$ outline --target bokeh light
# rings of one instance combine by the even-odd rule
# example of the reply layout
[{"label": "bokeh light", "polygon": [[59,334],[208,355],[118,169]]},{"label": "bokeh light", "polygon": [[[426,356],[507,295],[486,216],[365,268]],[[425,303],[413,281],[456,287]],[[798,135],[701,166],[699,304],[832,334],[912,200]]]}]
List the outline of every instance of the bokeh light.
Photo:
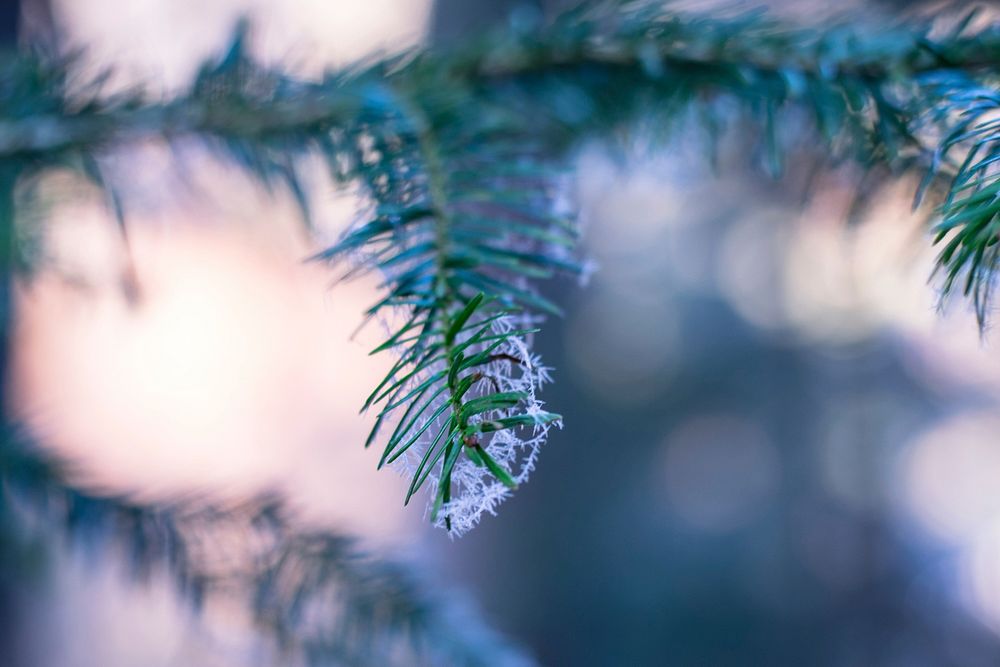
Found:
[{"label": "bokeh light", "polygon": [[993,410],[984,413],[960,415],[933,427],[911,444],[901,459],[907,507],[924,527],[940,538],[960,544],[969,540],[992,524],[1000,514],[1000,446],[996,437],[1000,429],[1000,419]]},{"label": "bokeh light", "polygon": [[742,527],[760,515],[774,499],[781,481],[780,459],[777,450],[757,424],[731,415],[695,416],[676,428],[667,439],[663,455],[663,489],[670,509],[691,526],[711,532],[724,532]]}]

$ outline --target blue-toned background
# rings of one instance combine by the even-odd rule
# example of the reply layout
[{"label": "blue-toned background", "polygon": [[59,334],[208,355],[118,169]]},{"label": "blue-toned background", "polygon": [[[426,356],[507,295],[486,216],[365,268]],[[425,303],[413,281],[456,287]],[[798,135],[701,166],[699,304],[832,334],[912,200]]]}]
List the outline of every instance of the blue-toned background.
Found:
[{"label": "blue-toned background", "polygon": [[[1000,663],[1000,361],[991,332],[980,338],[974,317],[960,301],[939,312],[925,221],[908,207],[915,183],[903,182],[856,206],[863,175],[849,170],[813,175],[811,146],[790,144],[786,175],[776,180],[752,172],[753,129],[735,123],[726,133],[713,171],[698,124],[681,120],[667,150],[652,150],[639,134],[622,153],[594,144],[579,155],[573,194],[581,205],[589,255],[599,268],[586,287],[565,282],[547,287],[568,313],[546,324],[537,345],[557,378],[543,398],[567,423],[549,440],[532,480],[475,531],[458,541],[427,529],[419,507],[402,510],[403,481],[374,470],[378,456],[361,449],[367,422],[356,410],[387,361],[366,356],[378,329],[350,337],[375,294],[375,279],[330,288],[331,273],[300,261],[312,247],[295,220],[295,203],[263,194],[191,145],[180,165],[154,144],[115,156],[116,177],[125,183],[132,242],[143,298],[136,308],[123,303],[117,286],[124,255],[99,197],[63,174],[49,177],[51,244],[58,268],[21,287],[12,377],[18,414],[97,485],[165,496],[197,488],[238,495],[269,487],[286,491],[308,521],[359,534],[372,549],[413,559],[443,586],[465,592],[497,628],[528,647],[545,666],[686,665],[974,666]],[[53,1],[48,12],[34,13],[29,29],[86,47],[85,61],[115,67],[115,86],[144,82],[161,92],[182,87],[198,63],[224,45],[234,20],[249,12],[257,54],[308,76],[379,49],[455,38],[504,19],[513,3],[412,0],[130,0]],[[57,549],[33,579],[6,583],[8,653],[18,667],[238,665],[246,623],[231,609],[209,609],[200,626],[157,578],[140,589],[128,584],[116,559],[61,555]],[[353,193],[314,192],[321,237],[334,238],[361,205]],[[815,19],[816,3],[788,1],[776,10]],[[884,2],[864,10],[895,17],[907,4]]]}]

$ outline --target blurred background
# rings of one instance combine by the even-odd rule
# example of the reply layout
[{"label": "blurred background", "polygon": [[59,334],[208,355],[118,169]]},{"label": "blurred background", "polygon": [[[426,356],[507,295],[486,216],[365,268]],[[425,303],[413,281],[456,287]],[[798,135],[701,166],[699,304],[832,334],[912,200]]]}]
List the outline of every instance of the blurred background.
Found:
[{"label": "blurred background", "polygon": [[[1000,652],[1000,355],[962,302],[939,311],[924,220],[909,212],[914,183],[901,182],[871,206],[855,207],[860,177],[846,169],[806,184],[810,154],[792,154],[787,176],[774,181],[734,167],[746,143],[725,142],[719,172],[712,171],[699,138],[682,130],[664,153],[634,148],[623,157],[594,144],[578,155],[576,191],[586,229],[586,253],[600,266],[587,287],[561,283],[547,288],[568,314],[547,323],[537,345],[557,377],[543,398],[567,423],[550,439],[531,482],[468,536],[455,541],[426,527],[421,508],[402,508],[403,480],[375,470],[376,454],[361,448],[369,423],[356,410],[387,362],[367,355],[378,327],[351,336],[376,294],[375,279],[332,285],[333,273],[301,259],[352,222],[361,201],[318,184],[313,194],[319,240],[302,230],[293,200],[261,191],[193,145],[175,157],[160,145],[143,145],[112,156],[111,176],[123,185],[139,299],[130,306],[119,290],[127,256],[101,197],[63,173],[45,179],[47,239],[54,268],[19,287],[12,383],[16,414],[95,486],[155,498],[204,489],[236,496],[268,488],[285,492],[307,521],[357,534],[370,549],[415,559],[440,585],[466,593],[494,626],[549,665],[996,665]],[[202,61],[222,49],[238,16],[250,16],[255,54],[308,76],[378,51],[458,37],[503,21],[521,3],[453,0],[130,0],[26,2],[21,40],[60,40],[95,69],[112,66],[115,86],[146,85],[163,95],[184,86]],[[7,583],[6,655],[18,667],[237,665],[238,629],[197,623],[163,580],[133,587],[114,558],[89,559],[56,551],[37,578]],[[815,2],[773,3],[779,12],[814,13]],[[885,1],[864,10],[891,16],[914,8]]]}]

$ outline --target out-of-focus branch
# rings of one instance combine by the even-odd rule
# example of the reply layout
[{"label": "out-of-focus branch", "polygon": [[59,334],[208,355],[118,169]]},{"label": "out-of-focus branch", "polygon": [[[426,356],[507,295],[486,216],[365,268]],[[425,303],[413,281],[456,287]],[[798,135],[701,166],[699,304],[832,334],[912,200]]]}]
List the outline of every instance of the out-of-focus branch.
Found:
[{"label": "out-of-focus branch", "polygon": [[[459,665],[480,666],[532,664],[525,656],[488,630],[471,610],[424,580],[413,566],[369,556],[349,538],[331,532],[299,529],[277,500],[266,496],[239,503],[221,503],[207,498],[151,503],[127,497],[88,492],[69,484],[64,470],[45,455],[16,427],[4,435],[0,453],[0,538],[8,540],[31,533],[23,527],[25,519],[45,519],[48,525],[63,526],[73,541],[97,545],[99,549],[124,553],[134,575],[141,576],[160,566],[168,569],[186,599],[197,607],[212,597],[232,596],[245,602],[247,611],[261,638],[283,665]],[[17,551],[7,544],[7,558]]]}]

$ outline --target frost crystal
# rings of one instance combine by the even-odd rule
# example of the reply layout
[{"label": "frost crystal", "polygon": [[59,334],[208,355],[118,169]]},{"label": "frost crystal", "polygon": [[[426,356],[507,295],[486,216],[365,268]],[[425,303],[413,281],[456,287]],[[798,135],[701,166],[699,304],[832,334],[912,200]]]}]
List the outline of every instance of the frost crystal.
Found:
[{"label": "frost crystal", "polygon": [[[467,394],[466,400],[501,392],[523,392],[528,398],[515,407],[515,413],[538,416],[537,423],[517,428],[482,434],[479,446],[500,465],[510,472],[517,484],[526,482],[535,465],[539,449],[545,441],[550,428],[562,424],[542,419],[548,415],[537,395],[542,386],[551,381],[551,369],[541,364],[538,356],[531,353],[526,338],[512,334],[491,353],[494,360],[480,368],[481,377]],[[468,457],[461,456],[452,471],[452,499],[440,508],[434,524],[444,528],[446,519],[450,520],[451,535],[458,536],[473,528],[484,513],[495,514],[497,506],[511,494],[511,490],[501,482],[485,467],[477,465]],[[406,453],[393,464],[401,474],[410,477],[415,474],[436,433],[447,426],[448,414],[446,409]],[[504,334],[517,330],[530,328],[539,319],[526,315],[505,315],[489,324],[494,334]],[[440,469],[439,465],[430,474],[425,484],[429,514],[436,494]],[[492,410],[471,418],[471,424],[509,416],[511,410]],[[435,365],[413,380],[416,386],[443,369]],[[442,394],[425,414],[434,414],[449,399]],[[480,343],[470,346],[470,355],[483,350],[488,344]],[[456,340],[459,344],[468,339],[471,333]],[[427,422],[417,422],[421,427]]]}]

